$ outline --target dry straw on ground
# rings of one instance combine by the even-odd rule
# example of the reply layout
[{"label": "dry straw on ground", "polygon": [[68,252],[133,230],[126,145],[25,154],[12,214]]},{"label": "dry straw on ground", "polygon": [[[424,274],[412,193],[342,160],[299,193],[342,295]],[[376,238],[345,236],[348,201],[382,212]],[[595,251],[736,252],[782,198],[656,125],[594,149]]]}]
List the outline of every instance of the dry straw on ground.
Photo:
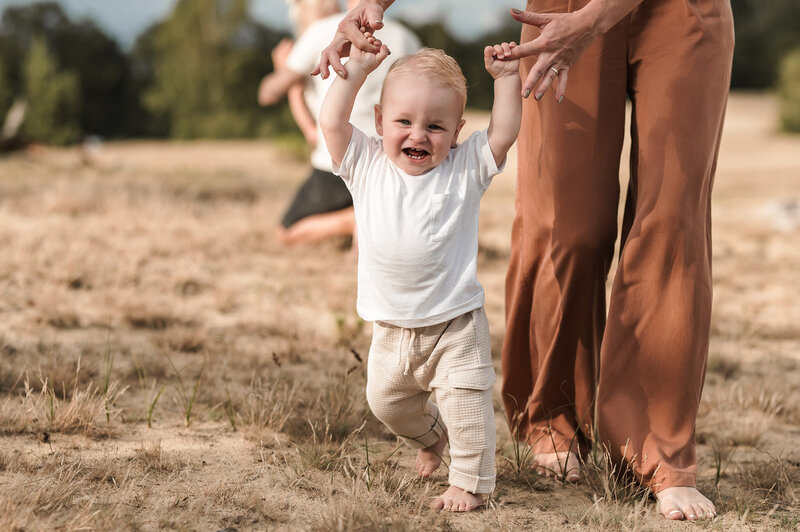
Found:
[{"label": "dry straw on ground", "polygon": [[[525,447],[515,446],[501,412],[497,411],[499,483],[487,509],[470,515],[433,514],[427,501],[445,488],[446,466],[428,482],[413,478],[411,454],[369,414],[363,394],[370,329],[355,314],[355,263],[342,240],[307,248],[279,249],[271,229],[307,167],[281,148],[260,142],[109,143],[86,165],[77,151],[44,149],[0,160],[0,529],[118,529],[485,530],[544,529],[657,530],[693,526],[662,521],[647,493],[607,463],[600,448],[589,457],[584,483],[569,487],[532,475]],[[800,312],[796,292],[800,245],[800,139],[773,134],[773,101],[765,96],[732,96],[715,192],[715,304],[709,369],[697,430],[701,490],[715,500],[721,516],[701,527],[721,530],[796,529],[800,526],[800,373]],[[482,204],[479,275],[486,289],[496,362],[503,333],[503,286],[513,205],[514,171],[496,179]],[[468,124],[479,128],[487,116],[471,115]]]}]

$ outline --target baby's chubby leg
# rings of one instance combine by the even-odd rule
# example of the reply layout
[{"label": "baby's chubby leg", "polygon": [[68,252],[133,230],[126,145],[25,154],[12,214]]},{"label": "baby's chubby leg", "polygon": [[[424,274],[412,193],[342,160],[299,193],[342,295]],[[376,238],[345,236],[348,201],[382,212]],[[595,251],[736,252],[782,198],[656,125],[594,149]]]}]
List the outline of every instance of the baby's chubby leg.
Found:
[{"label": "baby's chubby leg", "polygon": [[451,463],[449,477],[450,487],[430,504],[432,508],[460,512],[473,510],[484,504],[483,494],[489,493],[494,489],[495,479],[495,468],[494,457],[496,445],[496,438],[491,386],[494,376],[492,368],[466,372],[464,382],[452,378],[450,385],[436,391],[440,412],[449,432]]},{"label": "baby's chubby leg", "polygon": [[446,438],[444,427],[436,404],[431,401],[429,392],[414,392],[406,390],[396,382],[389,382],[368,377],[367,390],[367,397],[370,408],[376,417],[410,446],[423,452],[426,459],[425,469],[430,469],[426,477],[438,467],[439,463],[434,463],[437,458],[441,463],[441,454]]},{"label": "baby's chubby leg", "polygon": [[427,478],[439,467],[442,461],[442,454],[447,441],[446,432],[443,432],[439,439],[431,446],[419,449],[415,463],[415,468],[420,476]]},{"label": "baby's chubby leg", "polygon": [[[445,430],[437,406],[430,399],[430,392],[420,386],[414,371],[420,362],[415,360],[407,368],[405,363],[409,355],[405,351],[398,353],[398,346],[404,337],[403,329],[375,324],[373,331],[373,340],[368,361],[367,399],[373,414],[391,430],[414,448],[424,450],[424,463],[418,470],[428,471],[427,476],[439,465],[436,461],[441,455]],[[437,456],[431,456],[433,451],[438,450]]]}]

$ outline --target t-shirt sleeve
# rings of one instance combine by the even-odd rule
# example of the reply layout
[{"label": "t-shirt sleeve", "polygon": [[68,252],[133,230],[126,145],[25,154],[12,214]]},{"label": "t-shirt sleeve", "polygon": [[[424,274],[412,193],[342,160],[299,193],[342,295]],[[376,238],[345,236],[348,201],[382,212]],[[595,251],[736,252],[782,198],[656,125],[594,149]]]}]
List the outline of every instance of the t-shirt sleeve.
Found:
[{"label": "t-shirt sleeve", "polygon": [[363,180],[368,175],[370,166],[373,164],[376,155],[381,149],[380,141],[368,136],[361,131],[357,127],[353,126],[351,138],[340,165],[333,164],[333,173],[341,177],[347,186],[351,191],[359,186]]},{"label": "t-shirt sleeve", "polygon": [[484,190],[490,185],[493,177],[503,171],[507,160],[505,158],[498,167],[496,163],[488,141],[488,129],[484,129],[473,133],[461,146],[464,151],[467,163],[473,168],[477,169],[477,180],[480,187]]}]

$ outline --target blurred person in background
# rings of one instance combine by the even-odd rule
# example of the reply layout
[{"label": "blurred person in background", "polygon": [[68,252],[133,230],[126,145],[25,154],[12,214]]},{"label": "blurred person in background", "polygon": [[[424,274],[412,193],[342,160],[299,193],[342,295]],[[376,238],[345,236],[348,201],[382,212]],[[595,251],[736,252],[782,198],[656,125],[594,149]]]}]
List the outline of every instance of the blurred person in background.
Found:
[{"label": "blurred person in background", "polygon": [[[670,519],[709,519],[717,514],[713,503],[696,489],[695,423],[704,381],[709,342],[712,295],[711,276],[711,193],[730,82],[734,37],[730,0],[528,0],[527,11],[512,9],[512,16],[522,24],[521,44],[512,50],[511,59],[521,59],[524,102],[518,148],[518,180],[509,269],[506,280],[506,332],[503,350],[503,399],[510,424],[519,428],[515,436],[532,447],[537,472],[574,481],[580,480],[581,456],[588,452],[592,440],[655,494],[661,514]],[[371,53],[378,51],[364,37],[361,27],[381,37],[384,12],[395,0],[362,0],[344,19],[331,45],[322,54],[318,70],[327,78],[329,65],[341,78],[348,75],[340,59],[349,53],[350,43]],[[620,155],[625,134],[626,97],[632,101],[630,180],[622,227],[619,263],[606,310],[606,281],[612,261],[617,233]]]},{"label": "blurred person in background", "polygon": [[[319,109],[332,80],[308,76],[316,66],[321,52],[332,40],[343,17],[337,0],[289,0],[289,11],[298,36],[295,42],[284,40],[272,51],[274,72],[264,77],[258,89],[258,100],[261,105],[272,105],[287,95],[293,116],[307,141],[313,148],[311,156],[312,173],[296,193],[276,230],[277,241],[287,245],[317,242],[333,236],[354,236],[356,228],[351,195],[341,178],[332,173],[331,159],[318,126]],[[420,47],[420,41],[412,32],[397,22],[387,20],[381,36],[393,53],[365,83],[356,100],[351,120],[354,125],[369,135],[376,137],[374,107],[379,102],[381,86],[389,67],[397,58],[416,52]],[[349,0],[348,8],[354,7],[358,1]]]}]

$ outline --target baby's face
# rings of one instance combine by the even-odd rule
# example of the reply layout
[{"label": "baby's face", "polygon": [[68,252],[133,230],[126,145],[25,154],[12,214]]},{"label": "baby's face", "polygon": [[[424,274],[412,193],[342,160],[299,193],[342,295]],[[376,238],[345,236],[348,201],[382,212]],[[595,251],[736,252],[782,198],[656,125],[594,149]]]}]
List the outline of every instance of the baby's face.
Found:
[{"label": "baby's face", "polygon": [[451,147],[455,147],[459,131],[464,124],[462,117],[463,104],[458,92],[451,88],[440,86],[421,78],[403,74],[392,79],[384,90],[382,105],[376,106],[376,131],[382,136],[384,151],[392,162],[409,175],[420,175],[435,167],[445,160]]}]

